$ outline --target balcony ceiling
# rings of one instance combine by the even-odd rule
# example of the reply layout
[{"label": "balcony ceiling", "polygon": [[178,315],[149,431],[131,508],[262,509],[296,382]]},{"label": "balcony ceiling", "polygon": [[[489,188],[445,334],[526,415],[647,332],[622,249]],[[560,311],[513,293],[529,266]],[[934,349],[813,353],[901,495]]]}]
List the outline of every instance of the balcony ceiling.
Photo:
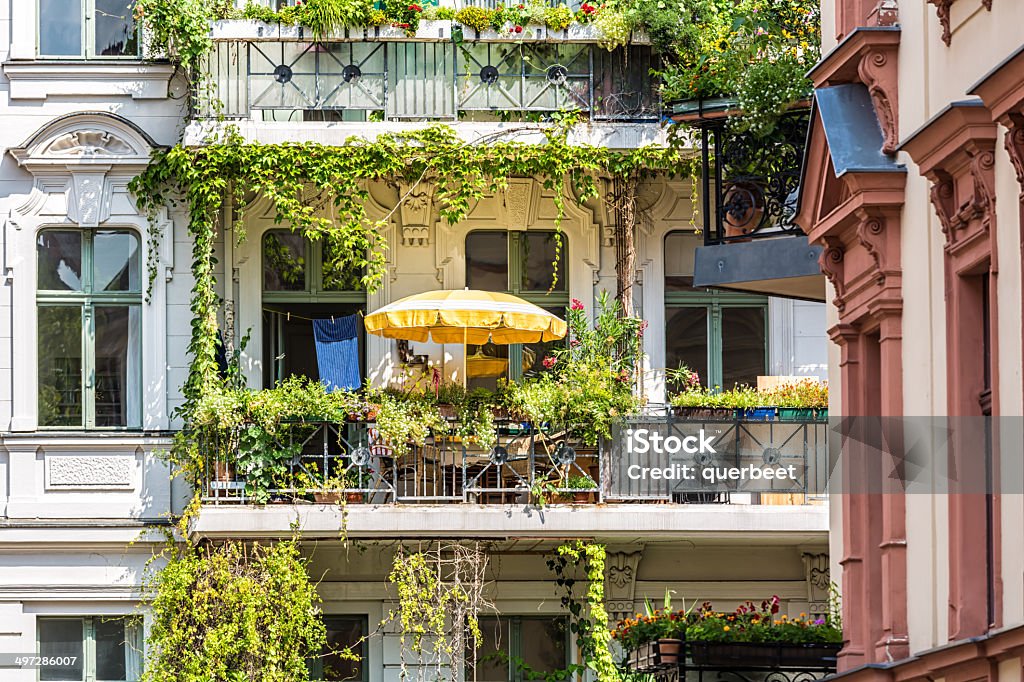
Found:
[{"label": "balcony ceiling", "polygon": [[370,505],[351,504],[344,509],[335,505],[269,505],[261,507],[205,506],[193,524],[191,534],[206,538],[286,538],[292,535],[295,522],[302,528],[304,538],[339,539],[343,523],[349,539],[447,538],[501,540],[515,538],[554,539],[576,537],[588,537],[619,542],[637,542],[657,538],[663,540],[686,540],[718,545],[815,543],[826,539],[828,531],[828,504],[781,506],[735,505],[667,505],[617,504],[538,509],[531,506],[438,505],[434,506]]}]

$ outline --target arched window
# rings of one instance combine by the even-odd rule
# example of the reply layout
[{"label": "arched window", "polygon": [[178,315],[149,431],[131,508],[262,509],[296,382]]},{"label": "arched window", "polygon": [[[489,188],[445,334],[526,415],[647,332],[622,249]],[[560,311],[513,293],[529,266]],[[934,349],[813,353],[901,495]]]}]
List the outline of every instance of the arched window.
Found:
[{"label": "arched window", "polygon": [[[317,319],[334,319],[366,313],[366,291],[361,281],[364,272],[347,263],[342,249],[325,240],[315,242],[289,230],[271,230],[264,234],[262,242],[262,280],[264,387],[270,387],[288,376],[303,376],[320,379],[312,320]],[[359,319],[357,341],[360,352],[360,375],[365,377],[365,330]]]},{"label": "arched window", "polygon": [[767,374],[767,297],[693,287],[694,249],[703,243],[699,236],[686,232],[672,232],[665,238],[665,317],[666,367],[674,368],[685,365],[698,373],[703,385],[730,388],[737,384],[756,386],[758,376]]},{"label": "arched window", "polygon": [[[550,311],[563,319],[569,303],[566,260],[568,252],[568,241],[565,235],[561,236],[562,244],[557,273],[554,267],[558,237],[555,231],[504,231],[482,230],[469,233],[466,238],[466,284],[471,289],[511,293]],[[543,359],[551,342],[508,346],[488,344],[484,346],[469,346],[467,368],[469,387],[495,388],[499,377],[515,379],[526,373],[541,371]]]},{"label": "arched window", "polygon": [[130,230],[89,230],[60,228],[41,230],[37,238],[38,411],[40,427],[81,428],[137,428],[141,426],[142,384],[141,359],[141,312],[143,279],[139,236]]}]

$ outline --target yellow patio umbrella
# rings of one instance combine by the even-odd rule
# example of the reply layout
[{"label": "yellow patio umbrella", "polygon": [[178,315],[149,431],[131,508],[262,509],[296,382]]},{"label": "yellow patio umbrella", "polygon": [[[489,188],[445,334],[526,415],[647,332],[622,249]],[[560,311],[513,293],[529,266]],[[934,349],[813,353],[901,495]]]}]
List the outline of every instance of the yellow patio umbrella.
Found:
[{"label": "yellow patio umbrella", "polygon": [[[535,343],[562,339],[568,330],[565,321],[540,307],[509,294],[466,289],[461,290],[439,290],[412,295],[393,302],[366,316],[365,325],[367,332],[384,337],[418,342],[455,343],[482,345],[489,341],[496,344]],[[466,348],[463,350],[463,383],[466,383]]]}]

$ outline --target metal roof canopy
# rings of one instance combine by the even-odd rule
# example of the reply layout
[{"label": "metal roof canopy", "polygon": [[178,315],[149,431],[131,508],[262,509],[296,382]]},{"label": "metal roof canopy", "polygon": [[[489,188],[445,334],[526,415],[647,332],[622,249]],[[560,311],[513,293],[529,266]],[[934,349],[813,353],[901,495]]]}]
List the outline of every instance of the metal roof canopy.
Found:
[{"label": "metal roof canopy", "polygon": [[821,246],[809,244],[806,236],[785,236],[776,238],[698,247],[695,256],[693,283],[695,287],[718,288],[787,298],[825,302],[825,279],[817,262],[823,250]]}]

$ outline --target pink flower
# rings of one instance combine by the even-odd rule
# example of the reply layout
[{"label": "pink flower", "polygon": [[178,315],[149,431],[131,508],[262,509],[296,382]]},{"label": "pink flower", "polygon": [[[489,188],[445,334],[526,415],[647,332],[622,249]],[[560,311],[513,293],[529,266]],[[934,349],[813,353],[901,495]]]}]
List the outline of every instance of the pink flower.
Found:
[{"label": "pink flower", "polygon": [[582,343],[577,339],[572,339],[570,343],[570,346],[574,348],[579,346]]},{"label": "pink flower", "polygon": [[579,299],[573,298],[570,306],[571,310],[578,311],[582,311],[584,308],[583,304]]},{"label": "pink flower", "polygon": [[543,359],[542,364],[544,368],[548,369],[552,369],[557,363],[557,359],[553,357],[549,356]]}]

